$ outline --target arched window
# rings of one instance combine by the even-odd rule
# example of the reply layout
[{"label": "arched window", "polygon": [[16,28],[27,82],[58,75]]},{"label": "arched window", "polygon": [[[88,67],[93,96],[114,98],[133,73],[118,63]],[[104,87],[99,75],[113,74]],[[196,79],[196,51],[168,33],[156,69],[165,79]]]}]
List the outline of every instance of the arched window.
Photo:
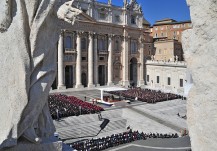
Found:
[{"label": "arched window", "polygon": [[71,36],[67,36],[65,42],[65,48],[67,48],[71,49],[72,47],[72,40]]},{"label": "arched window", "polygon": [[81,48],[82,50],[86,50],[86,38],[82,38],[81,41]]},{"label": "arched window", "polygon": [[137,45],[136,41],[132,41],[131,44],[131,53],[137,53]]}]

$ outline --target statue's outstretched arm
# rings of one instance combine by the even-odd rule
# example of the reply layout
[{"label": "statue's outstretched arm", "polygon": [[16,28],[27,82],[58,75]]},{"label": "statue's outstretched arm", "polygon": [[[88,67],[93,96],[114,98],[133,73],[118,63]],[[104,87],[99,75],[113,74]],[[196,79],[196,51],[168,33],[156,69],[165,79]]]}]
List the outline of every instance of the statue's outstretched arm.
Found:
[{"label": "statue's outstretched arm", "polygon": [[58,9],[57,14],[58,18],[67,22],[71,24],[74,24],[74,22],[76,19],[78,15],[82,13],[82,11],[78,9],[73,7],[72,5],[73,1],[70,1],[65,3]]},{"label": "statue's outstretched arm", "polygon": [[0,32],[4,32],[9,28],[12,21],[12,0],[0,0]]}]

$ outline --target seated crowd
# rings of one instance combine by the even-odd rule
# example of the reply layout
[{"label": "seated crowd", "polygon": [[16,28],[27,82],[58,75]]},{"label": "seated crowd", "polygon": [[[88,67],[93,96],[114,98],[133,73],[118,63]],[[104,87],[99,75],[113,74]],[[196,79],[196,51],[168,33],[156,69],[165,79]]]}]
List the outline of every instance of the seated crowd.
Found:
[{"label": "seated crowd", "polygon": [[137,100],[149,103],[153,103],[165,101],[170,100],[181,98],[183,99],[183,97],[179,95],[170,93],[163,93],[160,91],[146,89],[136,88],[131,88],[131,89],[120,91],[115,91],[107,92],[118,96],[121,97],[121,96],[125,98],[126,99],[132,100]]},{"label": "seated crowd", "polygon": [[73,96],[68,96],[60,94],[56,94],[54,95],[49,95],[49,97],[48,102],[51,115],[53,119],[58,119],[62,117],[75,116],[77,116],[81,114],[88,114],[97,113],[104,110],[104,109],[100,107],[89,103],[81,100]]},{"label": "seated crowd", "polygon": [[179,137],[177,133],[175,134],[168,134],[150,133],[148,134],[143,132],[139,133],[138,131],[134,131],[130,130],[130,131],[122,133],[117,134],[113,134],[113,135],[96,139],[91,139],[84,142],[75,142],[70,144],[70,147],[79,151],[98,151],[103,150],[108,148],[117,146],[123,144],[129,143],[138,140],[145,140],[149,138],[162,138],[160,139],[169,138],[177,138]]}]

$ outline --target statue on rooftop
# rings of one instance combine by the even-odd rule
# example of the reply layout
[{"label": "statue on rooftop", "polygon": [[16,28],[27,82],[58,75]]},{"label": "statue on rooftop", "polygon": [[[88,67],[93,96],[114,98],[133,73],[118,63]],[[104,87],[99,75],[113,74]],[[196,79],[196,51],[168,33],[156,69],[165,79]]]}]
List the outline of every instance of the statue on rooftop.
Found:
[{"label": "statue on rooftop", "polygon": [[1,64],[0,73],[1,76],[0,81],[0,130],[0,148],[11,147],[17,145],[18,138],[22,137],[33,143],[40,143],[43,138],[53,135],[55,129],[49,112],[47,99],[52,84],[55,78],[56,72],[56,46],[60,32],[61,26],[61,22],[65,21],[71,24],[74,24],[74,22],[81,11],[72,7],[72,1],[62,4],[57,0],[5,0],[0,0],[0,60]]}]

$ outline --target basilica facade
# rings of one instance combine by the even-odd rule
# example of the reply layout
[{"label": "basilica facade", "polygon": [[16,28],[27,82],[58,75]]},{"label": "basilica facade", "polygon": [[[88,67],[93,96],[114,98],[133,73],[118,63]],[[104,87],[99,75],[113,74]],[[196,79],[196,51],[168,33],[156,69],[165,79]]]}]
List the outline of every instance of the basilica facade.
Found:
[{"label": "basilica facade", "polygon": [[69,25],[65,25],[65,29],[62,29],[58,44],[58,74],[53,86],[59,89],[70,88],[91,87],[107,85],[118,85],[127,86],[132,82],[139,86],[144,85],[145,71],[144,72],[145,58],[144,60],[145,52],[144,54],[145,48],[149,49],[153,45],[151,41],[150,34],[146,28],[149,27],[149,23],[145,19],[140,5],[134,0],[129,1],[125,0],[123,2],[123,6],[121,7],[113,5],[111,0],[106,3],[102,3],[90,0],[75,0],[74,5],[76,7],[83,11],[83,14],[79,15],[78,20],[75,25],[71,26]]}]

